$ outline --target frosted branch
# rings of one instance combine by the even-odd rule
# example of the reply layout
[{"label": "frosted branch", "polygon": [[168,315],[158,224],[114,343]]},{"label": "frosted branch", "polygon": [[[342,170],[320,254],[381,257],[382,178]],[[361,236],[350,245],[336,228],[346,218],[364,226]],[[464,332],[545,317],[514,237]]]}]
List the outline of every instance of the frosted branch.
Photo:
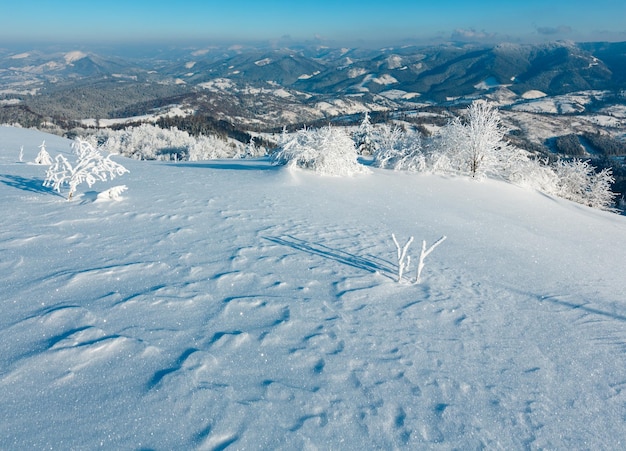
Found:
[{"label": "frosted branch", "polygon": [[417,273],[415,283],[418,284],[421,282],[421,273],[424,267],[424,261],[427,256],[439,245],[448,237],[443,236],[438,240],[426,250],[426,241],[422,241],[422,249],[421,251],[417,269]]},{"label": "frosted branch", "polygon": [[410,237],[403,247],[401,247],[396,238],[394,234],[392,234],[392,238],[397,249],[398,271],[398,277],[396,281],[401,282],[404,272],[409,269],[410,263],[410,256],[407,256],[408,249],[413,241],[414,237]]}]

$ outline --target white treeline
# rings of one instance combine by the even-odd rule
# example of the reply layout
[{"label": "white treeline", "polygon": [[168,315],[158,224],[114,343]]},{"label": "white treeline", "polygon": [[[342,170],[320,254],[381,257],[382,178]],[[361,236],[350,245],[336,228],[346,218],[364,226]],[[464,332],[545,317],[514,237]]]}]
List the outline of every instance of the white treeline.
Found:
[{"label": "white treeline", "polygon": [[367,141],[372,143],[373,166],[397,170],[462,175],[478,179],[486,177],[498,178],[593,207],[610,211],[614,209],[615,194],[611,192],[611,184],[614,180],[610,168],[598,172],[587,162],[579,160],[566,161],[560,160],[553,164],[532,157],[528,152],[510,145],[504,138],[506,131],[501,122],[498,110],[487,102],[477,101],[468,106],[465,116],[454,118],[434,136],[426,138],[415,131],[406,131],[386,125],[371,128],[371,135]]},{"label": "white treeline", "polygon": [[[503,126],[498,109],[486,101],[476,101],[468,106],[463,116],[453,118],[433,136],[426,137],[414,130],[406,130],[387,124],[373,126],[368,113],[352,136],[343,127],[304,128],[293,133],[283,132],[275,149],[270,155],[273,163],[308,169],[324,175],[347,176],[369,172],[368,168],[359,162],[359,157],[369,158],[374,167],[405,171],[460,175],[478,179],[489,177],[501,179],[603,210],[614,210],[615,194],[610,191],[614,180],[610,169],[599,171],[587,162],[579,160],[561,160],[551,164],[509,144],[505,138],[507,131]],[[267,149],[256,145],[254,137],[246,144],[233,140],[229,141],[213,136],[194,137],[175,128],[166,129],[150,124],[117,131],[102,130],[90,138],[92,145],[106,152],[117,153],[135,159],[193,161],[227,158],[254,158],[268,155]]]},{"label": "white treeline", "polygon": [[358,156],[355,144],[349,134],[343,128],[329,126],[318,129],[302,129],[293,134],[283,133],[280,140],[278,150],[272,154],[272,160],[274,164],[282,164],[292,167],[297,167],[311,170],[322,175],[341,176],[349,176],[370,171],[358,161]]},{"label": "white treeline", "polygon": [[233,141],[228,142],[214,136],[201,136],[195,137],[186,132],[174,128],[166,129],[150,124],[143,124],[139,126],[116,131],[110,130],[102,130],[97,136],[92,137],[93,145],[97,141],[102,142],[99,146],[102,150],[141,160],[196,161],[225,158],[235,158],[247,156],[258,156],[265,151],[259,148],[253,142],[246,145]]}]

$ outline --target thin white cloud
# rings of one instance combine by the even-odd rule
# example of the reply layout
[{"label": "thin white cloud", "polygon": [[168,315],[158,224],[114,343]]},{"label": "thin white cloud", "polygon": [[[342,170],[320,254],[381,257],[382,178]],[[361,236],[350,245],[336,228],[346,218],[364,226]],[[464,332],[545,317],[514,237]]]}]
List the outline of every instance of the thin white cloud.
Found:
[{"label": "thin white cloud", "polygon": [[562,25],[563,26],[553,27],[537,27],[536,30],[539,34],[546,35],[558,35],[571,34],[572,32],[573,31],[571,27]]},{"label": "thin white cloud", "polygon": [[474,29],[456,29],[452,34],[451,38],[456,41],[465,41],[469,40],[474,41],[480,40],[478,41],[492,40],[496,38],[497,34],[493,33],[489,33],[484,31],[478,31]]}]

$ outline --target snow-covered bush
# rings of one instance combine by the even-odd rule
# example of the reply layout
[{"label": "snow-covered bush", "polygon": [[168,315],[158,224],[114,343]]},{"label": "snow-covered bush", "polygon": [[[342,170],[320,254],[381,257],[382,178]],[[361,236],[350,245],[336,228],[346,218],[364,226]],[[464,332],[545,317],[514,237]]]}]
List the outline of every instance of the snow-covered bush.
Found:
[{"label": "snow-covered bush", "polygon": [[422,144],[421,133],[414,131],[404,132],[398,127],[381,126],[377,132],[376,137],[376,142],[373,165],[382,168],[388,168],[396,170],[406,170],[416,172],[423,172],[427,170],[427,165],[426,158],[422,150]]},{"label": "snow-covered bush", "polygon": [[78,139],[72,144],[72,148],[77,158],[74,164],[70,163],[68,159],[61,154],[57,155],[54,161],[47,171],[43,185],[52,188],[57,192],[61,192],[62,187],[67,185],[69,189],[68,199],[71,200],[76,190],[77,186],[85,182],[90,187],[98,180],[102,181],[111,180],[129,171],[120,164],[113,161],[110,154],[105,157],[93,146],[86,141]]},{"label": "snow-covered bush", "polygon": [[611,169],[604,169],[597,173],[595,168],[586,161],[575,159],[571,161],[558,160],[553,167],[557,177],[557,185],[555,194],[560,197],[595,208],[612,211],[614,208],[615,193],[611,192],[611,185],[614,181]]},{"label": "snow-covered bush", "polygon": [[102,192],[97,195],[96,202],[111,201],[118,201],[122,199],[120,195],[128,189],[126,185],[120,185],[108,189]]},{"label": "snow-covered bush", "polygon": [[291,135],[284,133],[279,144],[279,149],[271,155],[273,164],[279,164],[311,170],[322,175],[347,176],[368,172],[368,169],[357,161],[358,157],[354,143],[350,136],[341,128],[329,126],[318,129],[302,129]]},{"label": "snow-covered bush", "polygon": [[557,195],[558,177],[554,170],[548,163],[548,161],[536,158],[528,158],[519,162],[513,167],[511,167],[511,172],[509,175],[509,180],[517,185],[537,190],[550,195]]},{"label": "snow-covered bush", "polygon": [[45,144],[45,139],[39,147],[41,149],[35,159],[35,164],[41,165],[45,165],[49,166],[53,164],[51,156],[49,154],[46,149]]},{"label": "snow-covered bush", "polygon": [[99,138],[103,143],[101,149],[114,153],[118,153],[131,158],[143,160],[171,160],[178,161],[183,160],[196,161],[223,158],[232,158],[244,153],[244,148],[242,144],[230,143],[213,136],[205,136],[193,137],[188,133],[175,128],[165,129],[149,124],[143,124],[139,126],[116,131],[103,131]]}]

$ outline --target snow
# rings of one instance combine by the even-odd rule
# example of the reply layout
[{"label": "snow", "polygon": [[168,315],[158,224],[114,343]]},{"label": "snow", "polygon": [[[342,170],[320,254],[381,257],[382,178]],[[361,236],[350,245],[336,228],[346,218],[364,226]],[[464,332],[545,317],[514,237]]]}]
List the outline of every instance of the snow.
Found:
[{"label": "snow", "polygon": [[533,99],[537,99],[548,96],[544,92],[537,90],[529,90],[522,94],[521,98],[529,100]]},{"label": "snow", "polygon": [[31,56],[30,53],[18,53],[20,54],[16,54],[9,57],[11,59],[23,59],[27,58]]},{"label": "snow", "polygon": [[254,64],[260,67],[270,64],[273,61],[269,58],[265,58],[255,62]]},{"label": "snow", "polygon": [[227,91],[234,88],[235,84],[231,79],[225,78],[218,78],[202,83],[198,84],[199,87],[215,92]]},{"label": "snow", "polygon": [[322,72],[318,70],[318,71],[313,72],[312,74],[304,74],[299,76],[298,79],[299,80],[306,80],[312,78]]},{"label": "snow", "polygon": [[[21,103],[21,100],[19,99],[2,99],[1,101],[0,99],[0,104],[1,106],[10,105],[17,105]],[[1,91],[0,94],[2,93]]]},{"label": "snow", "polygon": [[348,71],[348,78],[353,79],[353,78],[357,78],[367,73],[367,70],[363,68],[353,68]]},{"label": "snow", "polygon": [[64,57],[66,64],[71,64],[77,61],[86,57],[88,55],[83,52],[79,51],[73,51],[65,54]]},{"label": "snow", "polygon": [[484,90],[488,90],[496,88],[502,86],[497,80],[495,77],[489,77],[474,86],[476,88],[474,89]]},{"label": "snow", "polygon": [[516,111],[521,111],[537,113],[562,114],[578,114],[586,112],[586,106],[595,100],[602,100],[607,93],[606,91],[590,90],[577,92],[551,97],[547,97],[540,91],[528,91],[522,95],[523,99],[528,101],[513,105],[512,109]]},{"label": "snow", "polygon": [[[500,182],[411,174],[375,169],[368,175],[337,179],[273,166],[264,160],[226,160],[191,163],[144,162],[114,157],[131,171],[119,179],[128,189],[117,202],[95,202],[99,194],[114,186],[98,183],[71,202],[42,187],[45,168],[17,162],[20,146],[24,145],[24,162],[33,160],[43,139],[51,155],[69,151],[69,140],[30,130],[0,126],[0,277],[3,285],[0,324],[0,449],[526,449],[623,449],[626,442],[626,297],[623,278],[626,219]],[[420,284],[398,283],[392,232],[402,244],[411,236],[431,244],[444,235],[448,238],[427,258]],[[416,262],[419,245],[407,251]]]},{"label": "snow", "polygon": [[388,85],[398,83],[398,80],[392,76],[388,74],[382,74],[381,76],[372,78],[371,81],[378,84],[383,85]]},{"label": "snow", "polygon": [[78,122],[85,126],[94,127],[98,125],[104,127],[110,127],[116,125],[125,124],[135,122],[155,122],[164,117],[173,117],[180,116],[185,117],[192,114],[192,110],[182,108],[178,105],[172,105],[160,108],[155,113],[136,116],[132,116],[123,118],[107,119],[95,119],[93,118],[83,119]]},{"label": "snow", "polygon": [[283,98],[288,98],[293,97],[291,93],[286,90],[282,88],[274,90],[272,92],[275,96]]},{"label": "snow", "polygon": [[397,55],[390,55],[386,60],[388,67],[390,70],[397,69],[401,68],[403,66],[403,62],[401,57]]},{"label": "snow", "polygon": [[420,93],[408,92],[403,90],[391,89],[392,90],[387,90],[380,93],[382,96],[392,100],[411,100],[420,97]]}]

